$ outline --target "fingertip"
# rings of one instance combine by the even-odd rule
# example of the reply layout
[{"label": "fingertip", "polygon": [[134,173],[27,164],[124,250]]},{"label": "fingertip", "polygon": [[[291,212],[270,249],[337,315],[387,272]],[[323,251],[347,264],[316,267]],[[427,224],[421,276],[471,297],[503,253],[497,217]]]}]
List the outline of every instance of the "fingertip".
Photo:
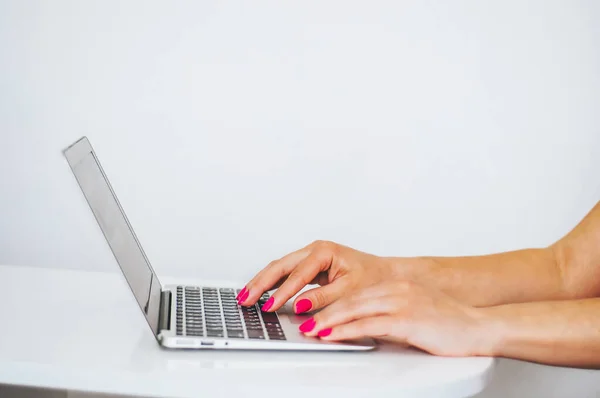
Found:
[{"label": "fingertip", "polygon": [[295,303],[294,310],[296,314],[299,314],[304,313],[309,311],[313,308],[313,304],[311,300],[306,298],[302,298]]},{"label": "fingertip", "polygon": [[332,328],[326,328],[321,330],[317,333],[318,337],[320,337],[322,338],[330,336],[332,332]]},{"label": "fingertip", "polygon": [[250,290],[249,290],[245,287],[240,293],[238,296],[238,304],[241,305],[247,300],[250,294]]},{"label": "fingertip", "polygon": [[270,297],[263,305],[261,308],[261,311],[268,312],[272,308],[275,301],[274,297]]},{"label": "fingertip", "polygon": [[236,299],[238,301],[240,301],[240,298],[248,291],[247,286],[244,286],[242,290],[237,294]]},{"label": "fingertip", "polygon": [[311,317],[300,325],[299,327],[299,331],[306,334],[312,332],[316,325],[316,320],[312,317]]}]

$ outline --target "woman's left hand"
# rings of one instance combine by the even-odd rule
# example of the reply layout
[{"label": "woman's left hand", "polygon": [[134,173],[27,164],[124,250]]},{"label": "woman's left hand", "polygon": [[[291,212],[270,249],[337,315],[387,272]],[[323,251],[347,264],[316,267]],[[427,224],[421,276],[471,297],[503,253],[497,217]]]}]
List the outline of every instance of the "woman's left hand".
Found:
[{"label": "woman's left hand", "polygon": [[494,331],[481,310],[462,304],[441,292],[410,282],[389,282],[375,285],[343,297],[318,313],[300,326],[300,331],[309,336],[318,336],[324,340],[348,340],[366,337],[378,338],[412,345],[435,355],[448,356],[457,356],[492,355],[494,338]]}]

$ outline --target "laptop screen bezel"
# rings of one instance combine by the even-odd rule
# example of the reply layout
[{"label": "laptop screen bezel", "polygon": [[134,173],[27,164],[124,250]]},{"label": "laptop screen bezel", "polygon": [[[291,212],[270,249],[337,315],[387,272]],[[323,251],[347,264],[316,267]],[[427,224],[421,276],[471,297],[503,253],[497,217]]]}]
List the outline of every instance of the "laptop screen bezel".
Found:
[{"label": "laptop screen bezel", "polygon": [[114,191],[88,138],[84,136],[67,148],[63,152],[91,210],[128,284],[154,335],[159,338],[160,305],[162,287]]}]

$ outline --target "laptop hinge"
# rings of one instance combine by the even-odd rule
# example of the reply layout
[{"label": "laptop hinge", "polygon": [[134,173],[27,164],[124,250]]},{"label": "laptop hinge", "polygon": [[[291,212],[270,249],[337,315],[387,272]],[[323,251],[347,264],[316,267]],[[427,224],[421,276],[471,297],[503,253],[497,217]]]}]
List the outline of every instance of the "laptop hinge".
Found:
[{"label": "laptop hinge", "polygon": [[161,292],[160,304],[159,317],[159,323],[158,332],[165,330],[170,330],[170,322],[171,300],[171,292],[167,290]]}]

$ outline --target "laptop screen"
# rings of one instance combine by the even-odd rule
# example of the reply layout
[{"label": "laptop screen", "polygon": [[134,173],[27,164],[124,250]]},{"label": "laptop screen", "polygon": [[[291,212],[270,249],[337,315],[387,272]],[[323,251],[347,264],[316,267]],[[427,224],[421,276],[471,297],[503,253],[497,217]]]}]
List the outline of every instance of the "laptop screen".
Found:
[{"label": "laptop screen", "polygon": [[154,334],[158,335],[159,314],[161,290],[161,286],[114,192],[88,139],[83,137],[63,152],[98,223],[130,287]]}]

